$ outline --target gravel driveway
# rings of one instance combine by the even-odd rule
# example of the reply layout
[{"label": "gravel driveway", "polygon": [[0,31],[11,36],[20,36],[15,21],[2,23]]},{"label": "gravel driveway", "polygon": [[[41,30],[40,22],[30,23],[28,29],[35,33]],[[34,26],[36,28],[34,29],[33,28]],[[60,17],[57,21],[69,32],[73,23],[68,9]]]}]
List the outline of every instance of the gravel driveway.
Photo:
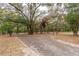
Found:
[{"label": "gravel driveway", "polygon": [[48,35],[24,35],[26,36],[22,35],[20,36],[19,34],[18,38],[26,45],[31,49],[33,50],[31,51],[33,51],[39,55],[46,56],[79,56],[79,48],[74,46],[69,45],[59,42],[56,40],[51,39]]}]

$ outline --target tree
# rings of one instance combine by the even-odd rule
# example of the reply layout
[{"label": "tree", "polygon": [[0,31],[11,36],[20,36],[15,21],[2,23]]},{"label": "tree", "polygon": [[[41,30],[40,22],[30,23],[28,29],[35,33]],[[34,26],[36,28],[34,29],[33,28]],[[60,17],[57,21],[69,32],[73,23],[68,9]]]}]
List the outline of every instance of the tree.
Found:
[{"label": "tree", "polygon": [[3,9],[0,8],[0,23],[1,21],[0,25],[0,29],[2,33],[3,34],[7,33],[11,36],[12,36],[13,28],[12,22],[7,21],[6,14],[7,16],[7,10]]},{"label": "tree", "polygon": [[[0,8],[0,29],[2,34],[10,34],[8,35],[12,36],[12,33],[15,32],[19,32],[19,29],[22,28],[21,25],[22,23],[25,27],[25,21],[23,21],[24,19],[19,13],[15,12],[10,12],[9,10]],[[17,25],[16,26],[16,24],[17,24]]]},{"label": "tree", "polygon": [[73,31],[74,35],[78,35],[79,25],[79,19],[78,21],[79,15],[79,4],[77,3],[78,4],[73,3],[71,4],[70,2],[69,4],[65,4],[65,8],[67,13],[66,19],[65,17],[67,23],[69,24],[71,30]]},{"label": "tree", "polygon": [[[62,25],[64,24],[64,6],[63,5],[65,4],[60,3],[56,3],[50,6],[49,5],[49,10],[48,11],[50,17],[51,17],[50,21],[51,19],[50,23],[52,24],[52,28],[51,26],[53,32],[57,33],[56,34],[62,29]],[[63,7],[62,8],[62,6],[63,6]]]},{"label": "tree", "polygon": [[5,21],[5,23],[4,21],[0,27],[0,31],[1,29],[2,34],[9,34],[9,36],[13,36],[12,35],[14,29],[14,25],[13,22],[7,21]]},{"label": "tree", "polygon": [[66,17],[66,20],[70,27],[73,32],[74,35],[78,35],[79,25],[79,13],[74,12],[70,12]]},{"label": "tree", "polygon": [[[26,25],[27,26],[28,34],[33,34],[34,32],[34,27],[33,27],[36,19],[40,16],[38,15],[42,15],[38,12],[38,8],[42,5],[38,3],[37,4],[35,3],[28,3],[24,5],[26,6],[22,7],[26,9],[24,10],[21,8],[20,8],[19,4],[14,4],[10,3],[11,7],[12,6],[24,17]],[[22,5],[21,4],[21,6],[22,6]],[[19,6],[19,7],[18,8],[18,6]],[[25,13],[24,14],[24,12],[25,12]]]}]

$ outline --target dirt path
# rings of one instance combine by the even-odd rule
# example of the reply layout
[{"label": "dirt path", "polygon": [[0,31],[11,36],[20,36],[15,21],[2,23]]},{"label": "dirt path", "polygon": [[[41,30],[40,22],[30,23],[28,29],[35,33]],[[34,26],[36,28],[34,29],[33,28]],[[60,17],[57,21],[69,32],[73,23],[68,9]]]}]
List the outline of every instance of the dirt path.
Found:
[{"label": "dirt path", "polygon": [[34,36],[28,35],[24,35],[26,36],[22,35],[20,37],[20,34],[18,38],[26,45],[36,53],[39,53],[39,55],[50,56],[63,56],[61,55],[68,56],[79,56],[79,48],[78,47],[74,47],[60,42],[56,40],[51,39],[48,35],[32,35]]}]

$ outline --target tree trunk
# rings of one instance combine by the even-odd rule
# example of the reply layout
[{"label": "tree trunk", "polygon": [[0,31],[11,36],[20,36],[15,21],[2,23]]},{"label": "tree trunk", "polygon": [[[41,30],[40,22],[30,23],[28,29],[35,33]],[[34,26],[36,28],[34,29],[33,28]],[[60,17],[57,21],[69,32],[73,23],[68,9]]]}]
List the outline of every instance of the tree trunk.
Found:
[{"label": "tree trunk", "polygon": [[27,27],[28,33],[29,35],[33,35],[34,31],[33,30],[33,26],[32,25],[28,25]]},{"label": "tree trunk", "polygon": [[73,35],[78,36],[78,31],[74,31],[73,34]]},{"label": "tree trunk", "polygon": [[16,24],[17,26],[16,33],[19,33],[19,26],[20,25]]},{"label": "tree trunk", "polygon": [[29,30],[30,29],[28,33],[29,35],[33,35],[33,33],[34,33],[32,28],[30,26]]},{"label": "tree trunk", "polygon": [[9,33],[9,36],[12,37],[12,33]]}]

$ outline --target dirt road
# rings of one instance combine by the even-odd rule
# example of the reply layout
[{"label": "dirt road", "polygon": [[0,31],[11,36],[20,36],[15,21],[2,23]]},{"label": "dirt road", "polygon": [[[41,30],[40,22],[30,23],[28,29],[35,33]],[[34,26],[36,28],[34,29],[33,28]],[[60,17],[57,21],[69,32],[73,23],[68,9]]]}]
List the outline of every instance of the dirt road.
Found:
[{"label": "dirt road", "polygon": [[26,36],[22,35],[20,36],[19,34],[18,39],[19,39],[27,46],[31,49],[33,50],[31,51],[33,51],[39,55],[46,56],[79,56],[79,47],[77,47],[65,44],[60,42],[56,40],[51,39],[48,35],[24,35]]}]

